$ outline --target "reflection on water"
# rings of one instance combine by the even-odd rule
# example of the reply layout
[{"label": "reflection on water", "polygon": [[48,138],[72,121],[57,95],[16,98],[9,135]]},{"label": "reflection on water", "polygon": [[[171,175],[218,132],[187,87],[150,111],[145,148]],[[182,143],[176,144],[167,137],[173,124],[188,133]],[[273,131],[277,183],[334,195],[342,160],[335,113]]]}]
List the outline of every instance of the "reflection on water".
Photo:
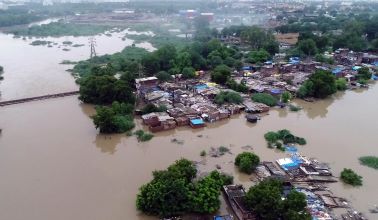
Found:
[{"label": "reflection on water", "polygon": [[102,150],[100,151],[104,153],[114,154],[116,151],[116,147],[121,141],[121,135],[115,135],[98,134],[96,137],[95,143],[98,148]]}]

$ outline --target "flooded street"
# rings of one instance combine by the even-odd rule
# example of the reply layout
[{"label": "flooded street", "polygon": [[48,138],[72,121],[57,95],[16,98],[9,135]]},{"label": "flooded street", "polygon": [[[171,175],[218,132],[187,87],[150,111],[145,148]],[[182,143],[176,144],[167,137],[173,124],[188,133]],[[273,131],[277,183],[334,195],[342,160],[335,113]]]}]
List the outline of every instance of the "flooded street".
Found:
[{"label": "flooded street", "polygon": [[[376,145],[378,125],[374,119],[375,115],[378,110],[378,102],[374,102],[378,89],[376,85],[363,92],[349,91],[344,94],[337,94],[335,98],[313,103],[300,103],[305,109],[297,113],[274,110],[255,125],[247,124],[242,114],[233,119],[213,124],[202,130],[195,130],[184,128],[158,134],[148,143],[138,143],[135,137],[127,137],[123,135],[106,136],[98,135],[88,115],[93,114],[93,107],[81,104],[76,97],[71,97],[11,106],[0,108],[0,122],[3,132],[0,138],[0,205],[0,219],[22,220],[27,219],[35,220],[64,219],[80,220],[85,219],[112,219],[116,220],[127,219],[150,219],[139,215],[135,209],[135,200],[138,187],[151,179],[151,171],[164,168],[177,159],[183,157],[193,160],[200,161],[199,151],[215,146],[230,146],[233,155],[226,155],[220,158],[206,158],[207,170],[213,170],[218,163],[225,172],[235,173],[235,180],[249,185],[248,176],[236,173],[232,161],[236,154],[243,151],[242,146],[251,145],[256,153],[264,160],[270,160],[285,156],[283,152],[276,152],[267,148],[263,136],[266,131],[287,128],[295,134],[307,138],[308,144],[300,148],[300,152],[309,157],[316,157],[329,164],[336,176],[345,167],[352,168],[364,178],[364,185],[359,188],[352,188],[339,183],[329,185],[336,195],[345,197],[352,202],[354,207],[368,214],[368,209],[378,202],[376,196],[378,192],[376,185],[378,175],[376,170],[359,165],[357,157],[368,155],[378,155]],[[185,141],[183,145],[170,142],[174,138]],[[370,214],[370,219],[377,217]]]},{"label": "flooded street", "polygon": [[[37,96],[55,93],[73,91],[78,89],[72,76],[66,70],[73,67],[70,65],[64,65],[60,64],[63,60],[76,61],[85,60],[89,58],[90,50],[88,42],[88,37],[76,37],[70,36],[54,38],[53,37],[24,39],[20,38],[13,38],[13,35],[7,35],[0,32],[0,65],[4,67],[4,80],[0,82],[0,91],[1,93],[0,100],[6,100]],[[96,42],[96,51],[98,55],[110,54],[121,51],[124,47],[133,45],[133,40],[128,39],[122,40],[122,39],[128,31],[123,31],[119,33],[111,33],[112,37],[104,34],[95,36]],[[36,40],[50,41],[57,44],[51,47],[43,46],[33,46],[29,44]],[[63,41],[71,41],[75,44],[80,44],[85,45],[80,47],[67,46],[63,45]],[[151,50],[155,49],[150,44],[145,43],[141,44],[136,44],[136,46]],[[69,51],[63,51],[64,48],[69,49]]]},{"label": "flooded street", "polygon": [[[285,153],[268,149],[263,136],[267,131],[283,129],[288,129],[296,135],[306,138],[308,144],[299,148],[300,153],[329,163],[335,176],[344,168],[352,168],[363,177],[363,186],[354,188],[338,183],[329,185],[335,195],[347,198],[355,208],[363,212],[371,219],[377,219],[378,215],[370,214],[367,210],[378,203],[378,186],[378,172],[371,168],[361,166],[358,161],[359,156],[378,155],[377,140],[378,123],[376,122],[378,85],[372,85],[369,90],[349,91],[337,94],[332,98],[313,103],[296,102],[305,109],[296,113],[275,108],[257,124],[247,124],[243,114],[235,116],[231,119],[211,124],[207,128],[196,130],[182,128],[157,134],[150,142],[138,143],[135,137],[128,137],[124,134],[114,135],[99,135],[89,117],[94,113],[93,106],[80,103],[76,96],[34,102],[4,107],[0,107],[0,171],[0,219],[9,220],[105,220],[140,220],[155,219],[139,214],[135,208],[135,201],[138,188],[151,179],[151,171],[165,168],[176,160],[183,157],[206,164],[200,166],[201,171],[214,171],[216,165],[220,165],[222,170],[235,176],[235,181],[249,186],[251,182],[248,176],[238,173],[234,167],[233,162],[235,155],[245,150],[244,146],[250,145],[262,160],[274,160],[285,156]],[[73,78],[66,70],[73,66],[58,64],[64,60],[78,61],[89,58],[88,37],[76,37],[44,38],[59,44],[52,47],[28,45],[35,39],[15,39],[10,35],[0,34],[0,63],[5,69],[4,80],[0,82],[1,100],[5,100],[78,90]],[[133,43],[132,39],[121,40],[125,33],[112,33],[112,37],[104,35],[96,36],[98,54],[114,53]],[[219,158],[200,158],[200,151],[220,146],[230,147],[232,153]],[[70,51],[63,51],[62,41],[72,41],[76,44],[86,44],[82,47],[69,47]],[[151,44],[144,43],[137,46],[152,50]],[[180,144],[172,142],[174,138],[184,142]],[[141,127],[139,120],[137,127]]]}]

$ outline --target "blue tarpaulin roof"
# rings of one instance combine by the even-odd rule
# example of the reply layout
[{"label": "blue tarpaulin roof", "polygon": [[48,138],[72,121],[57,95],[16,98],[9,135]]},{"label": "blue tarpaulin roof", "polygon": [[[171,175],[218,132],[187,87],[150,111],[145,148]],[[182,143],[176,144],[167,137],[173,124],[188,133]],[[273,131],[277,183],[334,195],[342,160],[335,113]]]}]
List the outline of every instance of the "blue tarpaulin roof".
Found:
[{"label": "blue tarpaulin roof", "polygon": [[297,147],[293,146],[285,146],[285,151],[292,153],[296,153],[298,151]]},{"label": "blue tarpaulin roof", "polygon": [[192,119],[191,122],[191,124],[196,125],[200,125],[204,124],[204,121],[201,119]]},{"label": "blue tarpaulin roof", "polygon": [[282,92],[282,90],[280,89],[272,89],[269,91],[273,94],[281,94]]},{"label": "blue tarpaulin roof", "polygon": [[196,88],[194,89],[201,90],[206,89],[209,87],[205,84],[202,84],[194,86]]},{"label": "blue tarpaulin roof", "polygon": [[332,70],[333,75],[334,74],[337,74],[343,71],[344,69],[345,68],[338,67]]},{"label": "blue tarpaulin roof", "polygon": [[362,68],[360,67],[362,66],[353,66],[352,69],[356,71]]},{"label": "blue tarpaulin roof", "polygon": [[241,68],[243,69],[241,70],[252,70],[252,66],[245,66]]}]

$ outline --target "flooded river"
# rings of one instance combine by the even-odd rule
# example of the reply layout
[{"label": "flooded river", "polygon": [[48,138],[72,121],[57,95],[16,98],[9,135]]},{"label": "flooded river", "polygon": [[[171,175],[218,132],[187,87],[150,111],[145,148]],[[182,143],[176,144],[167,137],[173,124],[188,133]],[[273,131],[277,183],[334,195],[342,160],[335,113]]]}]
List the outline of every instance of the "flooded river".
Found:
[{"label": "flooded river", "polygon": [[[128,137],[123,134],[107,136],[99,135],[88,116],[94,113],[93,106],[81,104],[75,96],[9,106],[0,108],[0,126],[3,130],[0,136],[0,219],[9,220],[86,220],[142,220],[153,219],[140,214],[135,210],[135,201],[138,188],[151,179],[151,171],[165,168],[174,161],[182,157],[201,162],[200,152],[221,145],[230,147],[232,153],[219,158],[205,158],[201,170],[213,170],[218,163],[224,171],[235,175],[235,181],[250,185],[248,176],[238,173],[235,169],[232,162],[236,154],[243,151],[243,146],[250,145],[262,160],[273,160],[286,155],[267,148],[263,136],[267,131],[287,128],[295,134],[307,138],[308,145],[300,147],[300,152],[307,156],[329,163],[336,176],[344,167],[351,168],[364,177],[364,186],[357,188],[352,188],[341,183],[330,184],[335,195],[344,197],[351,201],[354,207],[368,214],[371,219],[378,219],[376,215],[369,214],[367,210],[378,203],[377,171],[358,164],[358,157],[368,155],[378,155],[377,140],[378,123],[376,122],[378,85],[374,85],[368,90],[340,92],[332,98],[314,103],[297,102],[305,108],[299,112],[290,112],[283,110],[273,110],[256,124],[248,124],[242,115],[210,125],[206,128],[197,130],[183,128],[157,134],[152,140],[146,143],[138,143],[135,137]],[[57,64],[64,59],[79,60],[88,57],[89,47],[74,48],[66,53],[59,48],[36,47],[30,46],[21,39],[14,39],[7,35],[0,35],[0,61],[5,68],[5,79],[0,85],[4,99],[16,98],[77,89],[71,76],[65,70],[67,66]],[[97,38],[98,53],[111,53],[132,42],[113,39],[103,36]],[[171,142],[173,138],[184,141],[182,145]],[[88,38],[79,38],[85,43]]]},{"label": "flooded river", "polygon": [[[1,93],[0,100],[6,100],[36,96],[78,90],[73,78],[66,70],[73,67],[70,65],[64,65],[60,64],[63,60],[76,61],[85,60],[89,58],[90,52],[88,37],[76,37],[70,36],[55,38],[50,37],[44,38],[14,38],[13,35],[8,35],[0,33],[0,65],[4,67],[4,80],[0,82],[0,91]],[[111,33],[112,37],[104,34],[95,36],[96,42],[96,51],[98,55],[110,54],[121,51],[124,47],[133,45],[133,40],[127,39],[122,39],[126,33],[136,33],[134,32],[123,31],[119,33]],[[36,40],[53,41],[52,47],[42,46],[33,46],[29,44]],[[150,50],[154,49],[150,43],[143,43],[141,44],[136,44],[136,46]],[[81,47],[75,47],[62,45],[64,41],[70,41],[74,44],[81,44]],[[67,48],[69,51],[62,50]]]}]

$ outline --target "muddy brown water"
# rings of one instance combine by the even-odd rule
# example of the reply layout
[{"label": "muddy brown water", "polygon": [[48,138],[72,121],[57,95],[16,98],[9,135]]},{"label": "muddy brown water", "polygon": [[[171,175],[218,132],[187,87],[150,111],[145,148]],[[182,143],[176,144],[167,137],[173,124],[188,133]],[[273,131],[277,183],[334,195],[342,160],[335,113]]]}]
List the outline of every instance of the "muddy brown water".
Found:
[{"label": "muddy brown water", "polygon": [[[3,130],[0,139],[0,219],[22,220],[27,219],[35,220],[66,219],[78,220],[87,219],[97,220],[110,219],[116,220],[133,219],[154,219],[140,214],[135,210],[135,199],[139,187],[151,179],[151,170],[163,169],[176,160],[183,157],[201,162],[200,151],[223,145],[230,147],[232,153],[219,158],[205,158],[206,165],[200,165],[201,170],[208,171],[215,169],[215,165],[220,165],[224,171],[235,175],[235,181],[250,185],[249,177],[237,172],[232,164],[235,154],[243,151],[243,146],[250,145],[263,160],[273,160],[285,156],[285,153],[268,149],[262,135],[267,131],[287,128],[295,134],[307,138],[308,144],[298,149],[305,155],[329,163],[334,174],[338,175],[344,167],[352,168],[364,178],[364,185],[355,189],[341,183],[329,184],[335,195],[345,197],[359,210],[363,211],[372,219],[376,219],[377,215],[369,214],[367,210],[377,203],[378,188],[376,184],[378,177],[378,171],[360,165],[357,158],[366,155],[378,155],[377,144],[377,136],[378,124],[376,120],[378,109],[378,102],[375,101],[378,90],[376,85],[365,91],[351,91],[339,93],[332,98],[314,103],[297,102],[305,108],[297,113],[280,110],[273,110],[256,124],[248,124],[242,115],[235,116],[231,119],[212,124],[206,128],[197,130],[182,128],[157,134],[150,142],[138,143],[134,137],[128,137],[123,134],[117,135],[99,135],[88,116],[94,113],[93,106],[81,104],[76,96],[17,105],[0,108],[0,124]],[[174,138],[184,141],[183,145],[170,142]],[[225,211],[224,205],[221,211]]]},{"label": "muddy brown water", "polygon": [[[377,140],[378,123],[376,117],[378,110],[377,94],[378,86],[374,85],[368,90],[349,91],[337,94],[332,98],[313,103],[297,102],[305,108],[298,113],[275,109],[256,124],[247,123],[243,115],[238,115],[229,120],[214,123],[203,129],[193,130],[189,128],[182,128],[156,134],[152,140],[146,143],[138,143],[135,138],[124,135],[99,135],[89,118],[94,112],[93,106],[81,104],[75,96],[9,106],[0,108],[0,183],[0,220],[11,220],[87,220],[140,220],[155,219],[138,213],[135,208],[135,201],[138,188],[151,179],[151,171],[165,168],[176,160],[183,157],[204,163],[198,167],[204,172],[214,170],[216,165],[220,165],[223,171],[235,175],[235,182],[251,185],[249,176],[238,173],[232,162],[237,153],[244,151],[243,146],[250,145],[262,160],[274,160],[285,156],[285,153],[267,149],[263,136],[267,131],[287,128],[295,134],[307,138],[308,145],[299,148],[304,155],[329,163],[336,176],[345,167],[352,168],[364,178],[364,185],[355,189],[341,183],[329,184],[335,195],[344,197],[351,201],[355,208],[364,212],[372,219],[378,219],[377,215],[369,214],[368,209],[378,202],[377,171],[359,164],[358,157],[368,155],[378,155]],[[51,40],[60,44],[66,40],[86,44],[85,47],[73,48],[65,53],[62,48],[28,45],[33,39],[15,39],[8,35],[0,34],[0,64],[5,68],[4,81],[0,82],[1,99],[6,100],[67,91],[77,89],[73,79],[65,70],[73,66],[57,64],[65,59],[77,61],[88,57],[87,37],[65,37]],[[130,40],[122,41],[116,33],[110,38],[103,35],[97,37],[98,52],[102,54],[115,52],[132,43]],[[219,158],[200,158],[200,151],[223,145],[230,148],[232,153]],[[145,43],[138,46],[153,49],[150,44]],[[226,213],[226,205],[222,203],[221,213]],[[172,142],[174,138],[184,143],[180,144]],[[138,120],[138,128],[142,127]]]}]

